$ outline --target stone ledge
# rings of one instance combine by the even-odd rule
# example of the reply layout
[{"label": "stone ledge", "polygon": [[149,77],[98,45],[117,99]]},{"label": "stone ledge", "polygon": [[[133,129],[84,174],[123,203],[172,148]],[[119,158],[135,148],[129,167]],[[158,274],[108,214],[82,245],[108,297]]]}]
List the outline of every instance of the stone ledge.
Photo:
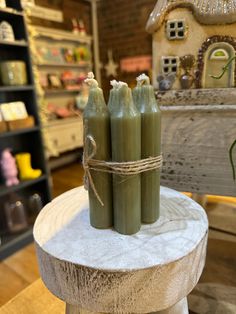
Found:
[{"label": "stone ledge", "polygon": [[178,90],[160,91],[156,91],[156,97],[159,105],[162,106],[212,106],[210,105],[216,106],[220,106],[224,109],[229,106],[232,106],[236,108],[236,88],[221,88],[219,89],[200,89]]}]

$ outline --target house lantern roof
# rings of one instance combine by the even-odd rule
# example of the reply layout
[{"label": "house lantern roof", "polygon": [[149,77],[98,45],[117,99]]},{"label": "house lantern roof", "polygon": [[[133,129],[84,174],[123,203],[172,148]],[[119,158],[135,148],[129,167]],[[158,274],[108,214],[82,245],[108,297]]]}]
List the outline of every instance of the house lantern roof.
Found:
[{"label": "house lantern roof", "polygon": [[236,22],[236,0],[157,0],[156,5],[149,18],[146,26],[146,30],[150,33],[155,32],[162,24],[164,20],[166,14],[172,10],[177,7],[186,7],[192,10],[197,20],[202,24],[228,24]]}]

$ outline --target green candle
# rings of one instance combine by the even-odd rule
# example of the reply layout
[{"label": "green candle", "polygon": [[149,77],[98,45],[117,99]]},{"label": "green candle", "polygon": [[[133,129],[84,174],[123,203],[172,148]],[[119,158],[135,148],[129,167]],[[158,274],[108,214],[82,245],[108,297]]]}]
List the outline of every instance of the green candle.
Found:
[{"label": "green candle", "polygon": [[[159,156],[161,152],[161,112],[156,101],[153,87],[150,84],[149,78],[145,75],[142,75],[137,78],[138,83],[136,88],[133,91],[133,96],[134,102],[141,115],[141,155],[142,159],[146,158]],[[142,218],[142,223],[154,223],[159,218],[160,188],[160,170],[152,170],[141,174],[141,196]]]},{"label": "green candle", "polygon": [[[91,135],[96,143],[97,150],[94,159],[107,161],[111,159],[110,134],[110,117],[107,106],[106,107],[102,90],[98,86],[97,81],[93,79],[93,75],[89,72],[89,77],[86,81],[90,87],[88,102],[83,114],[85,144],[87,135]],[[112,197],[112,179],[110,174],[91,170],[90,171],[97,192],[103,203],[103,205],[100,203],[90,183],[89,186],[89,195],[90,217],[90,222],[93,227],[103,229],[111,227],[113,224]],[[92,151],[92,145],[89,145],[89,155]]]},{"label": "green candle", "polygon": [[[111,125],[112,147],[112,161],[121,162],[133,161],[140,160],[141,154],[141,122],[140,115],[133,103],[131,91],[125,83],[120,82],[116,102],[114,102],[111,114]],[[114,228],[120,233],[128,235],[138,232],[141,226],[141,189],[140,174],[129,176],[113,175],[113,199],[114,221]]]}]

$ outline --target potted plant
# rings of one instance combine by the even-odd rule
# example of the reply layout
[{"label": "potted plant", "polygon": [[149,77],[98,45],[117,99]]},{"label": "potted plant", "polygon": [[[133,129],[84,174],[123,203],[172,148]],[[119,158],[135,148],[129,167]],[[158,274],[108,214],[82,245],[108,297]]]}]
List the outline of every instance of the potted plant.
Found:
[{"label": "potted plant", "polygon": [[195,78],[191,73],[195,63],[195,57],[192,55],[187,55],[180,57],[180,67],[184,70],[184,74],[180,76],[180,80],[181,88],[183,89],[187,89],[191,88]]}]

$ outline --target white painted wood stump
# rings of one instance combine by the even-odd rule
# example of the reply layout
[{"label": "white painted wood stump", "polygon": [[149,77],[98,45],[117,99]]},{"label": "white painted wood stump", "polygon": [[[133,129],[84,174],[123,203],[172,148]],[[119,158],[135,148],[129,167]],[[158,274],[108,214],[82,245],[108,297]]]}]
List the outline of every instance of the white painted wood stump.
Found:
[{"label": "white painted wood stump", "polygon": [[168,188],[161,187],[161,217],[156,223],[149,225],[143,225],[140,232],[132,236],[121,235],[111,229],[105,230],[99,230],[90,226],[89,221],[88,196],[86,191],[81,187],[72,190],[56,198],[43,209],[37,218],[34,228],[34,233],[41,275],[46,286],[53,294],[67,303],[67,313],[71,314],[96,312],[105,313],[146,313],[155,312],[163,314],[183,314],[188,313],[187,301],[186,297],[196,285],[202,272],[205,262],[208,228],[208,223],[206,215],[202,207],[186,196]]}]

